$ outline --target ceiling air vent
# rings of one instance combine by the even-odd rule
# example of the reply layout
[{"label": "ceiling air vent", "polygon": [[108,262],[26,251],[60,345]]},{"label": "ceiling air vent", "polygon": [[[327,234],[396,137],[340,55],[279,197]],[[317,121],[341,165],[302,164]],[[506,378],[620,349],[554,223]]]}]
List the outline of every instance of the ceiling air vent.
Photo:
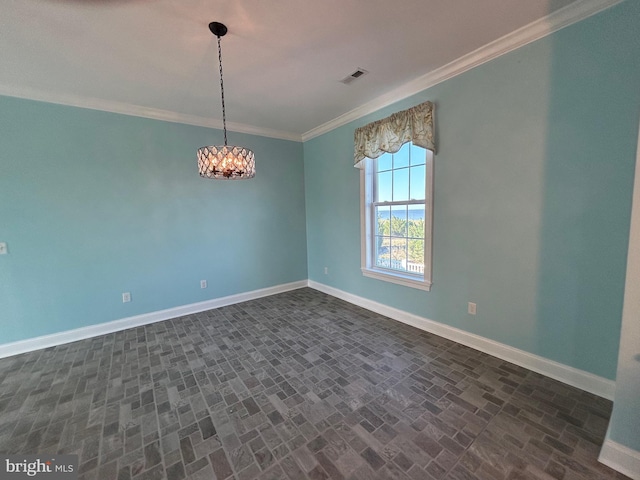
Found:
[{"label": "ceiling air vent", "polygon": [[357,79],[369,73],[369,72],[361,68],[359,68],[339,82],[347,85],[351,83]]}]

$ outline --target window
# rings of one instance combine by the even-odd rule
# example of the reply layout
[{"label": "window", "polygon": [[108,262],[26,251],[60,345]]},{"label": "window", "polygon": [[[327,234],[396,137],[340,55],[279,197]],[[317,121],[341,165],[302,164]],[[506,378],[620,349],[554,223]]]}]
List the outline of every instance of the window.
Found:
[{"label": "window", "polygon": [[407,142],[395,153],[385,153],[375,159],[366,158],[361,173],[362,215],[362,272],[366,276],[425,290],[430,290],[431,282],[432,212],[433,176],[433,155],[431,151]]},{"label": "window", "polygon": [[434,138],[434,103],[427,101],[355,129],[354,134],[354,166],[360,169],[361,209],[361,234],[362,242],[361,265],[362,273],[366,276],[425,290],[430,290],[432,283],[431,273],[433,190],[433,153],[436,149]]}]

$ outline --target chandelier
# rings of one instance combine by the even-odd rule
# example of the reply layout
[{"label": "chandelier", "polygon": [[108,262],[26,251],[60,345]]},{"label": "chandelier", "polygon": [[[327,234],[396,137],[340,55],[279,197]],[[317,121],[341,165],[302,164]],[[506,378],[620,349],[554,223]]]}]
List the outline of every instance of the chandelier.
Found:
[{"label": "chandelier", "polygon": [[199,174],[203,177],[217,179],[240,179],[253,178],[255,174],[255,163],[253,151],[245,147],[228,145],[227,140],[226,118],[221,49],[221,37],[227,33],[227,28],[224,24],[217,22],[211,22],[208,27],[217,38],[222,109],[224,138],[224,146],[205,146],[198,149],[197,153]]}]

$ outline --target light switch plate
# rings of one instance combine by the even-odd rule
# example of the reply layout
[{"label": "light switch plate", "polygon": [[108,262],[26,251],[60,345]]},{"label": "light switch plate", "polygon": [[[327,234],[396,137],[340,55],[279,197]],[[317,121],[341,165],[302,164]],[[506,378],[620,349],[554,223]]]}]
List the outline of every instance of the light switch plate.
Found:
[{"label": "light switch plate", "polygon": [[8,253],[8,248],[6,242],[0,242],[0,255],[3,255]]}]

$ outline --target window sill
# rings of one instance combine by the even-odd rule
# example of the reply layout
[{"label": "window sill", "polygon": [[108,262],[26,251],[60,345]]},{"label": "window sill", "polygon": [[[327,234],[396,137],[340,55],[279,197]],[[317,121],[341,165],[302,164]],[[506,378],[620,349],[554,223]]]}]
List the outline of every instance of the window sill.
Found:
[{"label": "window sill", "polygon": [[390,272],[386,270],[366,268],[361,269],[363,275],[367,277],[376,279],[401,285],[426,291],[430,291],[431,289],[432,283],[422,279],[418,279],[413,276],[404,275],[399,273]]}]

